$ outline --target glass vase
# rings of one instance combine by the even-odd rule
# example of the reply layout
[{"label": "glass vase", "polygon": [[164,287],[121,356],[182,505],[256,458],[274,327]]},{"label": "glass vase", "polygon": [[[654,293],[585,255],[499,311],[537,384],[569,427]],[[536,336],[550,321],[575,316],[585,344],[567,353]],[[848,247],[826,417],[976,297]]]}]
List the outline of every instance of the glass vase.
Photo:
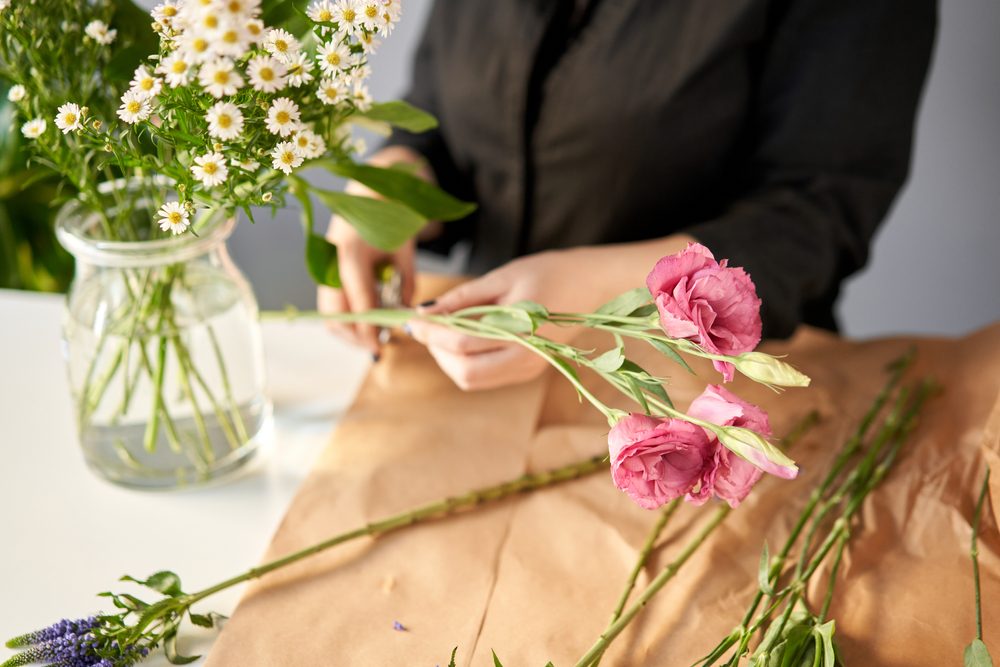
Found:
[{"label": "glass vase", "polygon": [[156,240],[108,241],[107,220],[123,218],[115,207],[129,206],[128,216],[140,218],[148,230],[156,207],[151,198],[144,198],[135,183],[115,183],[127,196],[108,201],[108,210],[98,213],[74,200],[63,206],[55,225],[60,243],[76,257],[76,273],[68,295],[64,324],[64,350],[82,450],[90,470],[116,484],[133,488],[162,489],[201,484],[235,471],[251,459],[270,429],[271,405],[265,394],[265,370],[257,304],[248,282],[229,258],[225,244],[237,221],[218,212],[200,221],[197,232]]}]

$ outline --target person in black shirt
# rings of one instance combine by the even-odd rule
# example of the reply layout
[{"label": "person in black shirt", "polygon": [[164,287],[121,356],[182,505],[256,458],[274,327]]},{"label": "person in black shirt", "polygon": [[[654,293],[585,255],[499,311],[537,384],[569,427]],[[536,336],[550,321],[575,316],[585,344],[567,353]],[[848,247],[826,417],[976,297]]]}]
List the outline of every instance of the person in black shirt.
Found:
[{"label": "person in black shirt", "polygon": [[[865,264],[872,236],[908,174],[915,114],[934,42],[937,14],[934,0],[436,0],[416,59],[413,89],[406,99],[438,117],[440,128],[419,136],[397,131],[370,163],[427,161],[422,173],[456,196],[476,201],[480,208],[470,219],[445,225],[427,247],[442,251],[461,238],[473,239],[470,270],[486,274],[443,296],[431,310],[532,299],[561,312],[587,312],[619,293],[642,284],[656,260],[696,240],[751,275],[761,299],[764,337],[788,337],[800,323],[836,330],[833,308],[842,281]],[[472,338],[416,322],[412,334],[427,345],[445,371],[463,388],[483,388],[531,379],[545,364],[522,348]],[[388,256],[403,271],[406,295],[412,292],[414,243],[389,256],[363,244],[350,226],[335,218],[328,235],[340,250],[344,290],[320,290],[321,310],[361,310],[376,306],[371,267]],[[339,331],[378,353],[375,330],[359,324]],[[563,341],[569,333],[556,329],[542,333]],[[366,193],[357,183],[347,190]]]}]

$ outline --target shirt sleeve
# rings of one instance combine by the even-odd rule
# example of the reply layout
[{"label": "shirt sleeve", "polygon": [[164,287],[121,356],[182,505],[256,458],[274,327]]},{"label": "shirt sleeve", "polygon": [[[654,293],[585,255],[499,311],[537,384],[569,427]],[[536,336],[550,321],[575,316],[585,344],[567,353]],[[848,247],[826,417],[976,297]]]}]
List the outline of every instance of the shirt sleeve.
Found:
[{"label": "shirt sleeve", "polygon": [[739,168],[739,194],[723,215],[685,230],[733,266],[744,266],[758,288],[765,337],[788,337],[801,321],[836,330],[830,314],[842,280],[866,264],[870,240],[908,174],[914,120],[933,44],[937,18],[936,0],[797,0],[773,9],[769,19],[769,35],[752,61],[757,86],[750,107],[747,159]]}]

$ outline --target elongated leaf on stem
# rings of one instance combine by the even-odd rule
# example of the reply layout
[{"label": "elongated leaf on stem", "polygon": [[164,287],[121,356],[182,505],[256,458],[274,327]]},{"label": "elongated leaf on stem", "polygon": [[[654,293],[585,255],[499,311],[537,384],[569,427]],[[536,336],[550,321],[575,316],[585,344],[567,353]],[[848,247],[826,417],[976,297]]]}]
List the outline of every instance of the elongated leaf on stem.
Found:
[{"label": "elongated leaf on stem", "polygon": [[695,662],[691,667],[711,667],[731,648],[739,641],[746,629],[741,626],[736,628],[717,646],[705,657]]},{"label": "elongated leaf on stem", "polygon": [[322,202],[333,212],[339,215],[355,228],[359,235],[366,243],[387,252],[394,252],[424,227],[428,219],[403,204],[331,191],[313,189]]},{"label": "elongated leaf on stem", "polygon": [[120,581],[132,581],[167,595],[173,596],[183,594],[179,577],[175,573],[168,571],[162,571],[154,574],[145,580],[139,580],[127,575],[123,576]]},{"label": "elongated leaf on stem", "polygon": [[506,311],[497,311],[499,312],[488,313],[481,318],[482,323],[498,328],[509,333],[522,334],[529,334],[533,332],[534,328],[534,323],[530,318],[525,315],[521,316],[517,313]]},{"label": "elongated leaf on stem", "polygon": [[690,367],[687,363],[673,348],[659,340],[649,339],[648,341],[650,345],[665,355],[693,375],[697,375]]},{"label": "elongated leaf on stem", "polygon": [[202,656],[183,656],[178,653],[176,647],[177,631],[175,626],[171,631],[166,634],[164,638],[164,646],[166,657],[171,664],[178,665],[182,665],[189,664],[198,660]]},{"label": "elongated leaf on stem", "polygon": [[339,264],[337,247],[319,235],[309,234],[306,240],[306,264],[311,277],[318,284],[324,285],[335,288],[341,288],[342,284],[339,274]]},{"label": "elongated leaf on stem", "polygon": [[438,121],[434,116],[403,101],[393,101],[373,104],[367,112],[355,112],[355,115],[362,116],[375,120],[389,123],[401,129],[414,133],[422,133],[438,127]]},{"label": "elongated leaf on stem", "polygon": [[458,647],[455,647],[451,655],[451,659],[449,663],[448,667],[456,667],[456,662],[455,662],[457,650]]},{"label": "elongated leaf on stem", "polygon": [[984,642],[980,639],[976,638],[967,646],[964,652],[964,663],[965,667],[993,667],[992,658]]},{"label": "elongated leaf on stem", "polygon": [[610,349],[592,360],[593,366],[597,369],[606,372],[615,372],[621,367],[625,360],[623,348],[621,346]]},{"label": "elongated leaf on stem", "polygon": [[654,377],[637,364],[627,359],[622,364],[619,370],[619,374],[623,376],[629,376],[644,389],[666,403],[669,407],[674,408],[672,401],[666,391],[662,386],[661,380]]},{"label": "elongated leaf on stem", "polygon": [[758,583],[761,591],[770,596],[776,595],[770,584],[770,560],[767,542],[765,540],[758,571]]},{"label": "elongated leaf on stem", "polygon": [[600,315],[630,316],[639,308],[649,303],[652,298],[652,295],[647,287],[639,287],[624,293],[609,301],[596,309],[595,314]]},{"label": "elongated leaf on stem", "polygon": [[495,667],[503,667],[496,654],[495,650],[493,650],[492,653]]},{"label": "elongated leaf on stem", "polygon": [[214,623],[213,619],[211,616],[196,614],[189,611],[189,617],[192,623],[197,626],[207,628],[214,628]]},{"label": "elongated leaf on stem", "polygon": [[646,397],[637,383],[633,378],[627,375],[623,376],[634,398],[640,405],[646,414],[650,414],[651,412]]},{"label": "elongated leaf on stem", "polygon": [[327,160],[319,165],[336,174],[359,182],[387,198],[401,202],[429,220],[450,221],[466,217],[477,208],[477,204],[461,201],[432,184],[422,179],[393,168],[383,168],[356,164],[350,161],[333,162]]}]

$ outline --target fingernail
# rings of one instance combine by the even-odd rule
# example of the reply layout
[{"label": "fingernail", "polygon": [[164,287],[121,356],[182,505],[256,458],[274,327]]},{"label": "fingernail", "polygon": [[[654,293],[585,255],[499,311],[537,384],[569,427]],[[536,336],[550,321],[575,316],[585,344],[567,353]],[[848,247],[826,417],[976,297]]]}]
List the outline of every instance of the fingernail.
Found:
[{"label": "fingernail", "polygon": [[420,307],[430,307],[435,305],[436,304],[436,300],[430,300],[420,304],[419,303]]},{"label": "fingernail", "polygon": [[372,354],[373,362],[377,363],[380,359],[380,355],[378,353],[374,353]]},{"label": "fingernail", "polygon": [[413,335],[412,329],[408,323],[404,323],[402,327],[402,329],[408,336],[412,337]]}]

